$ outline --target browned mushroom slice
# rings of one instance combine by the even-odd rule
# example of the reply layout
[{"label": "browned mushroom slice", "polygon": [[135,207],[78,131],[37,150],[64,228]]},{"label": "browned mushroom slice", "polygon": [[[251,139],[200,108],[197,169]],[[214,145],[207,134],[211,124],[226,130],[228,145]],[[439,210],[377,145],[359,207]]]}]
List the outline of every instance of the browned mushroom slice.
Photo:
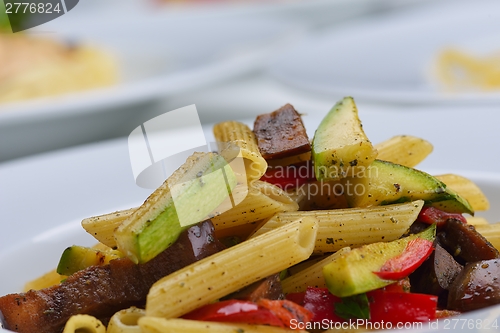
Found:
[{"label": "browned mushroom slice", "polygon": [[462,271],[456,278],[450,287],[448,299],[448,308],[459,311],[469,311],[484,308],[484,307],[500,303],[500,259],[490,259],[467,264]]},{"label": "browned mushroom slice", "polygon": [[259,115],[254,122],[254,132],[256,136],[259,149],[262,155],[266,160],[282,158],[311,151],[311,146],[304,126],[300,115],[291,104],[287,104],[272,113]]}]

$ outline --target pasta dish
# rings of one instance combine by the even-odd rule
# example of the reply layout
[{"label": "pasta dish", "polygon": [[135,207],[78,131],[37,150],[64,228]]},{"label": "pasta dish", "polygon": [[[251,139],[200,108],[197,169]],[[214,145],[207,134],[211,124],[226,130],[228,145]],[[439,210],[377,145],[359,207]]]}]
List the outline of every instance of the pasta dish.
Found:
[{"label": "pasta dish", "polygon": [[[257,116],[252,128],[241,122],[231,120],[215,124],[213,131],[219,148],[213,152],[196,152],[138,207],[84,219],[81,226],[97,240],[94,247],[72,245],[64,250],[54,270],[28,283],[24,291],[0,297],[0,326],[15,332],[62,333],[267,332],[356,330],[420,328],[472,311],[500,303],[500,226],[474,216],[475,212],[489,209],[489,203],[481,189],[469,179],[455,174],[431,175],[415,168],[433,149],[431,143],[419,137],[400,135],[373,145],[364,132],[354,99],[345,96],[326,114],[312,138],[308,137],[301,114],[289,103],[275,111]],[[497,322],[490,322],[490,328],[497,328]]]}]

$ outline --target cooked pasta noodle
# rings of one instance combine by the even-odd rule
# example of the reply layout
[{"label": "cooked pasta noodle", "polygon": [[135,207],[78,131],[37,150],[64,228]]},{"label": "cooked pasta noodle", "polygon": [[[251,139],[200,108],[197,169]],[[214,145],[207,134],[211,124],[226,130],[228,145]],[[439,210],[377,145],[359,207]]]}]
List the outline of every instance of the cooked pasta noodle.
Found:
[{"label": "cooked pasta noodle", "polygon": [[227,121],[215,125],[213,129],[214,136],[218,143],[223,144],[220,148],[221,153],[224,157],[224,143],[231,143],[237,146],[241,149],[241,153],[245,163],[246,174],[248,181],[259,179],[263,176],[267,169],[267,163],[261,154],[258,147],[256,138],[252,130],[246,125],[242,123],[234,121]]},{"label": "cooked pasta noodle", "polygon": [[[298,210],[298,204],[289,197],[286,192],[276,186],[266,182],[256,180],[248,186],[248,194],[242,202],[230,209],[211,219],[216,230],[228,228],[257,221],[271,217],[279,212],[294,211]],[[234,190],[238,192],[238,187]]]},{"label": "cooked pasta noodle", "polygon": [[344,253],[350,251],[350,247],[345,247],[338,251],[317,262],[286,278],[282,282],[282,288],[284,293],[286,294],[294,292],[301,292],[306,290],[309,285],[316,288],[326,288],[326,286],[323,274],[323,267],[331,262]]},{"label": "cooked pasta noodle", "polygon": [[398,135],[400,136],[395,136],[383,142],[379,143],[374,146],[378,151],[377,159],[388,161],[410,167],[413,167],[417,165],[422,161],[433,151],[433,147],[431,143],[421,138],[408,135]]},{"label": "cooked pasta noodle", "polygon": [[94,317],[89,315],[73,315],[67,322],[64,328],[63,333],[106,333],[106,328],[101,321]]},{"label": "cooked pasta noodle", "polygon": [[467,200],[475,211],[479,211],[488,210],[490,206],[487,198],[479,187],[473,182],[465,177],[453,174],[446,174],[442,175],[434,176],[444,183],[450,188],[456,192],[461,196]]},{"label": "cooked pasta noodle", "polygon": [[278,327],[261,325],[252,325],[236,323],[224,323],[201,321],[182,319],[170,319],[151,317],[147,317],[140,318],[139,323],[143,333],[197,333],[201,332],[234,333],[282,333],[291,332],[306,333],[306,331],[298,330],[291,330]]},{"label": "cooked pasta noodle", "polygon": [[54,285],[58,284],[67,277],[57,273],[55,269],[51,271],[37,278],[26,283],[24,287],[24,291],[34,290],[38,290],[53,286]]},{"label": "cooked pasta noodle", "polygon": [[133,208],[125,210],[117,211],[112,213],[101,215],[83,219],[81,223],[83,228],[90,234],[95,237],[98,241],[112,248],[116,247],[116,241],[114,237],[114,232],[122,222],[128,218],[137,208]]},{"label": "cooked pasta noodle", "polygon": [[374,242],[394,240],[402,236],[416,219],[423,205],[423,201],[419,200],[414,202],[366,208],[354,208],[319,211],[303,211],[280,213],[276,215],[264,224],[252,237],[264,234],[269,231],[283,226],[294,221],[302,219],[306,217],[315,217],[319,222],[318,235],[315,242],[314,254],[319,254],[337,251],[346,246],[355,247]]},{"label": "cooked pasta noodle", "polygon": [[134,307],[126,309],[116,312],[110,319],[106,333],[142,333],[141,329],[138,324],[139,319],[145,316],[145,311],[146,310]]},{"label": "cooked pasta noodle", "polygon": [[245,286],[289,267],[308,258],[312,254],[318,226],[316,219],[310,217],[306,217],[246,241],[192,264],[161,279],[153,285],[147,297],[146,310],[147,316],[175,318],[238,290]]}]

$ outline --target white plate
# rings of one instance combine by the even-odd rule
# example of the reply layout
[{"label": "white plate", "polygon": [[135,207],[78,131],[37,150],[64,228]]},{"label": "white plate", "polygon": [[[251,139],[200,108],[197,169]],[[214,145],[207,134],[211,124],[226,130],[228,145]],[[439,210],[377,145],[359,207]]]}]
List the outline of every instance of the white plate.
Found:
[{"label": "white plate", "polygon": [[[0,266],[2,270],[0,277],[0,295],[21,291],[25,282],[51,270],[56,266],[62,252],[65,248],[74,244],[79,245],[90,246],[95,243],[95,239],[87,234],[82,228],[78,220],[48,230],[16,247],[0,254]],[[500,305],[465,314],[460,318],[465,318],[467,322],[440,322],[439,328],[430,328],[428,323],[423,323],[424,331],[442,331],[447,323],[449,328],[457,325],[453,331],[469,331],[468,321],[476,323],[476,320],[482,320],[482,325],[491,324],[496,317],[500,326]],[[458,171],[458,173],[475,181],[488,196],[491,202],[500,202],[500,174],[467,173]],[[500,212],[498,205],[492,205],[491,210],[484,216],[492,221],[499,220]]]},{"label": "white plate", "polygon": [[[67,246],[75,244],[90,245],[96,241],[80,227],[81,218],[139,205],[150,192],[137,187],[133,179],[125,138],[93,144],[0,164],[0,203],[1,227],[3,231],[0,235],[0,295],[20,291],[25,282],[50,270],[55,266],[61,253]],[[467,170],[461,171],[454,161],[438,161],[428,164],[425,170],[433,173],[454,172],[471,178],[482,188],[492,203],[500,201],[500,174],[481,170],[474,172]],[[390,113],[373,112],[361,115],[366,127],[371,128],[372,136],[381,137],[401,134],[401,124],[405,119],[392,117]],[[491,211],[477,214],[493,221],[500,221],[500,206],[492,204]],[[309,133],[313,133],[321,118],[308,116],[305,120]],[[491,309],[473,314],[467,314],[467,318],[487,318]],[[376,132],[375,124],[392,119],[391,127],[382,127],[380,132]],[[460,144],[468,138],[457,138],[456,145],[447,145],[450,150],[461,151]],[[206,139],[211,140],[211,127],[207,126],[205,130]],[[251,125],[254,119],[243,121]]]},{"label": "white plate", "polygon": [[493,51],[500,51],[500,2],[492,0],[480,0],[476,1],[441,1],[408,10],[403,10],[366,20],[359,20],[351,24],[336,27],[313,39],[307,40],[282,52],[270,66],[270,72],[281,81],[308,90],[330,95],[352,95],[361,100],[406,103],[497,103],[500,99],[500,92],[485,93],[475,92],[468,92],[460,94],[448,94],[441,91],[429,77],[431,62],[444,47],[451,46],[480,55],[488,55]]}]

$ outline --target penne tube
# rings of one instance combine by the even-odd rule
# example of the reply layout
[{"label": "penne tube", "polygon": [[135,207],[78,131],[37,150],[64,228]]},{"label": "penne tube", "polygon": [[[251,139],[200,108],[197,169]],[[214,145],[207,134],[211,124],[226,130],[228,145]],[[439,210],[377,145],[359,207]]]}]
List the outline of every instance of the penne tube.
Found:
[{"label": "penne tube", "polygon": [[292,330],[283,328],[264,325],[252,325],[240,323],[223,323],[206,321],[202,321],[182,319],[170,319],[151,317],[147,316],[140,319],[139,322],[140,327],[143,333],[176,333],[180,332],[185,333],[195,333],[204,332],[211,333],[215,332],[220,333],[285,333],[290,332],[307,333],[307,331],[299,330]]},{"label": "penne tube", "polygon": [[138,323],[139,319],[145,316],[145,311],[146,310],[134,307],[126,309],[116,312],[110,319],[106,333],[142,333],[141,329]]},{"label": "penne tube", "polygon": [[433,151],[433,147],[431,143],[423,139],[408,135],[399,135],[391,138],[374,146],[378,151],[377,159],[391,162],[409,167],[413,167],[417,165],[421,162]]},{"label": "penne tube", "polygon": [[324,278],[323,271],[323,267],[331,262],[344,253],[350,251],[350,247],[345,247],[321,260],[286,278],[282,282],[282,289],[285,294],[296,292],[301,292],[306,291],[307,287],[310,286],[317,288],[327,288]]},{"label": "penne tube", "polygon": [[500,251],[500,221],[499,223],[487,224],[475,225],[476,230],[490,242],[494,247]]},{"label": "penne tube", "polygon": [[132,208],[125,210],[117,211],[112,213],[96,216],[88,218],[82,220],[81,225],[88,233],[94,237],[100,242],[105,245],[112,248],[116,248],[117,245],[114,237],[114,233],[118,226],[131,215],[138,208]]},{"label": "penne tube", "polygon": [[146,308],[146,316],[172,318],[181,316],[199,307],[210,303],[265,277],[278,272],[306,259],[312,254],[318,227],[317,220],[311,217],[304,217],[260,236],[246,241],[192,264],[161,279],[152,286],[147,297]]},{"label": "penne tube", "polygon": [[311,160],[311,151],[309,151],[304,153],[287,157],[278,159],[274,159],[267,161],[268,165],[272,167],[281,166],[286,166],[295,164]]},{"label": "penne tube", "polygon": [[106,328],[101,321],[94,317],[89,315],[83,315],[75,315],[71,317],[67,322],[62,333],[78,333],[82,332],[89,333],[106,333]]},{"label": "penne tube", "polygon": [[238,146],[244,160],[247,180],[251,181],[262,178],[267,169],[267,163],[260,153],[255,135],[251,129],[245,124],[235,121],[227,121],[214,125],[213,132],[216,140],[219,145],[219,149],[222,156],[225,156],[224,150],[228,143]]},{"label": "penne tube", "polygon": [[383,241],[391,241],[401,237],[416,219],[424,203],[421,199],[413,202],[365,208],[354,208],[317,211],[303,211],[280,213],[276,215],[264,224],[252,237],[258,236],[297,220],[307,217],[315,217],[319,223],[318,234],[315,243],[314,254],[320,254],[337,251],[344,247],[358,247],[366,244]]},{"label": "penne tube", "polygon": [[486,225],[490,223],[485,219],[486,218],[476,216],[466,216],[467,223],[475,226],[480,225]]},{"label": "penne tube", "polygon": [[295,201],[299,204],[299,210],[303,211],[308,210],[338,209],[343,208],[348,208],[347,200],[344,194],[344,188],[340,181],[314,181],[301,185],[300,187],[287,191],[287,194]]},{"label": "penne tube", "polygon": [[446,174],[442,175],[434,176],[444,183],[450,188],[456,192],[461,196],[467,200],[475,211],[483,211],[488,210],[490,206],[489,202],[487,198],[480,188],[473,182],[465,177],[453,174]]},{"label": "penne tube", "polygon": [[[298,211],[298,204],[287,195],[283,190],[276,186],[266,182],[257,180],[241,190],[248,191],[247,196],[238,204],[232,208],[212,218],[211,219],[216,230],[224,229],[250,223],[269,218],[279,212]],[[236,192],[240,189],[238,185],[235,190]]]},{"label": "penne tube", "polygon": [[24,289],[25,292],[31,290],[38,290],[50,287],[58,284],[63,280],[67,277],[66,276],[58,274],[55,269],[35,279],[30,281],[25,284]]}]

